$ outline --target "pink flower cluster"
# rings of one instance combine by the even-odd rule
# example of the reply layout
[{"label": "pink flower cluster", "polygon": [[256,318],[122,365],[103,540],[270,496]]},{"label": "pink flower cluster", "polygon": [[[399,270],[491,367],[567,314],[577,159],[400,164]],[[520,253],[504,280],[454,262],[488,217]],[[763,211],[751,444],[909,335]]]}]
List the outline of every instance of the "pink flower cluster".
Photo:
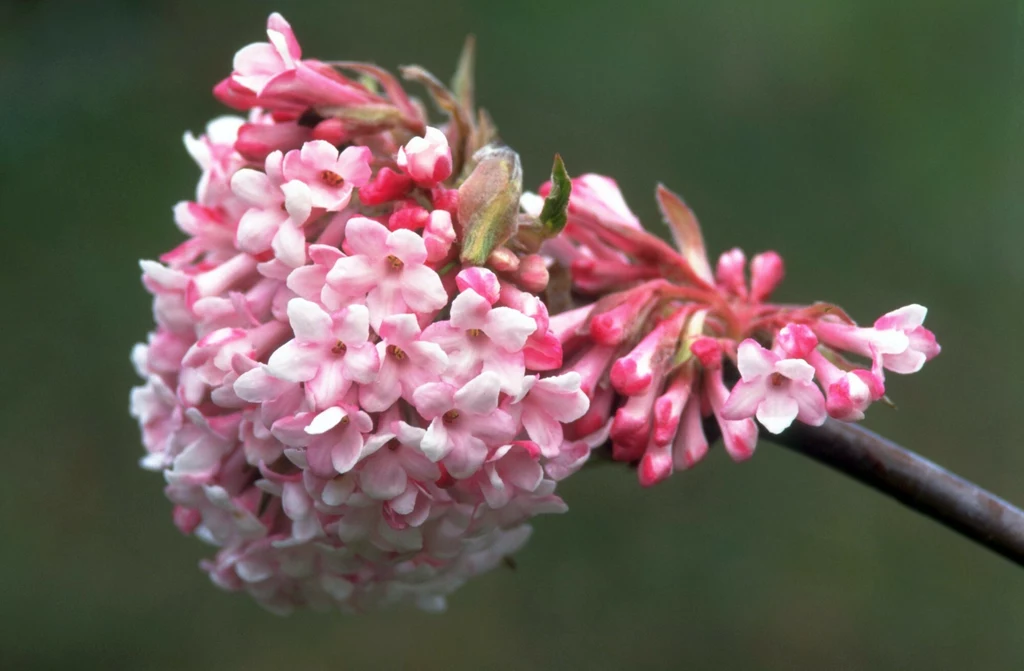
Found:
[{"label": "pink flower cluster", "polygon": [[541,195],[523,194],[520,158],[498,142],[490,116],[473,106],[470,51],[465,52],[452,91],[416,65],[403,69],[404,78],[422,84],[450,119],[439,126],[427,125],[423,104],[410,98],[395,77],[373,64],[306,60],[288,22],[275,13],[267,23],[267,40],[238,51],[231,74],[213,89],[217,98],[249,116],[217,118],[199,138],[186,134],[185,145],[202,172],[194,201],[178,203],[173,214],[187,241],[141,268],[158,326],[132,354],[144,384],[131,392],[147,453],[141,465],[163,474],[177,527],[219,548],[202,566],[226,590],[244,590],[275,612],[306,606],[357,611],[399,601],[437,610],[462,582],[495,566],[527,540],[533,515],[565,511],[554,485],[580,468],[594,448],[610,443],[613,459],[639,464],[639,482],[650,486],[704,458],[712,428],[735,461],[753,455],[760,425],[780,434],[794,422],[857,421],[874,401],[885,401],[885,372],[914,373],[941,351],[918,304],[892,311],[864,329],[833,304],[785,305],[768,302],[784,274],[782,258],[770,251],[748,260],[739,248],[724,253],[712,269],[699,225],[683,201],[661,186],[656,194],[675,247],[644,231],[612,179],[591,174],[570,180],[559,157]]},{"label": "pink flower cluster", "polygon": [[[724,253],[712,271],[696,219],[683,201],[663,187],[658,188],[659,205],[676,242],[676,248],[643,231],[612,179],[591,174],[574,179],[565,231],[557,238],[546,242],[542,251],[571,273],[574,300],[585,304],[552,317],[549,323],[562,342],[566,371],[578,374],[591,403],[589,412],[567,428],[571,432],[590,432],[610,418],[611,455],[618,460],[639,463],[639,482],[650,486],[701,461],[709,447],[704,421],[714,417],[728,453],[735,461],[751,457],[759,434],[755,419],[771,433],[781,433],[795,420],[818,426],[829,416],[844,421],[860,420],[871,403],[885,399],[885,372],[915,373],[941,350],[933,334],[923,326],[927,309],[919,305],[906,306],[880,317],[871,328],[858,327],[838,306],[820,303],[808,306],[775,305],[767,300],[784,275],[782,258],[772,251],[757,255],[749,262],[739,248]],[[522,200],[527,211],[540,211],[539,199],[529,194]],[[730,371],[737,371],[740,379],[729,388]],[[540,192],[550,192],[550,182]]]},{"label": "pink flower cluster", "polygon": [[304,606],[359,610],[403,600],[434,610],[466,579],[492,568],[527,541],[531,516],[565,511],[554,484],[579,468],[603,434],[563,431],[590,408],[579,370],[561,371],[561,342],[538,292],[548,279],[538,256],[502,247],[494,269],[461,261],[470,212],[450,182],[459,157],[473,154],[466,135],[427,125],[392,76],[370,65],[346,64],[378,81],[379,89],[346,78],[330,65],[304,59],[289,25],[276,13],[268,19],[268,42],[245,46],[235,57],[234,72],[215,89],[222,101],[250,111],[250,118],[219,117],[198,138],[186,135],[186,146],[203,171],[195,200],[174,207],[175,221],[189,239],[156,261],[142,261],[143,283],[152,296],[157,329],[132,354],[144,383],[131,394],[131,412],[139,420],[147,453],[141,465],[163,474],[177,527],[220,548],[203,566],[218,586],[247,591],[269,609],[282,612]]}]

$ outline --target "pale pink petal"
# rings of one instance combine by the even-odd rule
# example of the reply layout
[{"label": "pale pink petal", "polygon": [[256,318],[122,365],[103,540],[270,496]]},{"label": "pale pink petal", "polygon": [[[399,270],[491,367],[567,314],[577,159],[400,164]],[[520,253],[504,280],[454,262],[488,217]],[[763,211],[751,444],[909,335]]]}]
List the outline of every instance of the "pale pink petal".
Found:
[{"label": "pale pink petal", "polygon": [[353,255],[365,255],[374,260],[380,259],[386,256],[386,244],[390,231],[383,225],[370,219],[356,216],[350,219],[346,225],[345,236],[346,245]]},{"label": "pale pink petal", "polygon": [[316,375],[320,365],[321,354],[318,348],[305,347],[293,339],[284,344],[271,354],[267,364],[269,372],[276,377],[291,382],[304,382],[312,379]]},{"label": "pale pink petal", "polygon": [[341,407],[333,406],[317,414],[305,428],[304,433],[311,435],[321,435],[339,425],[342,420],[348,415]]},{"label": "pale pink petal", "polygon": [[350,256],[338,259],[326,276],[326,281],[340,296],[355,297],[361,296],[375,286],[380,278],[378,266],[372,263],[364,256]]},{"label": "pale pink petal", "polygon": [[348,306],[341,317],[337,318],[333,330],[333,336],[350,347],[359,345],[367,342],[369,335],[369,313],[366,306],[358,304]]},{"label": "pale pink petal", "polygon": [[794,382],[789,385],[788,393],[796,402],[798,406],[798,419],[803,423],[814,426],[820,426],[825,420],[827,416],[825,399],[819,387],[811,382]]},{"label": "pale pink petal", "polygon": [[379,335],[391,344],[397,345],[403,348],[421,332],[416,317],[411,314],[405,313],[386,317],[382,322],[378,331]]},{"label": "pale pink petal", "polygon": [[343,150],[337,160],[337,172],[350,184],[360,188],[369,182],[371,175],[370,161],[372,160],[372,152],[368,147],[360,146],[351,146]]},{"label": "pale pink petal", "polygon": [[406,266],[402,273],[401,288],[402,297],[410,309],[418,313],[427,313],[438,310],[446,305],[448,301],[448,296],[437,273],[429,267],[422,265]]},{"label": "pale pink petal", "polygon": [[380,361],[376,347],[370,343],[366,343],[357,347],[349,347],[344,357],[344,367],[345,375],[352,380],[361,384],[367,384],[374,381],[380,367]]},{"label": "pale pink petal", "polygon": [[420,448],[424,455],[433,462],[439,461],[445,457],[449,453],[452,448],[448,432],[441,417],[436,417],[431,423],[420,441]]},{"label": "pale pink petal", "polygon": [[236,232],[236,243],[241,250],[253,253],[259,253],[269,249],[278,229],[288,218],[286,214],[275,209],[266,210],[253,208],[245,212],[239,222]]},{"label": "pale pink petal", "polygon": [[268,176],[263,172],[248,168],[243,168],[234,173],[231,179],[231,188],[234,194],[251,205],[266,208],[276,208],[283,200],[282,194],[276,185],[272,184]]},{"label": "pale pink petal", "polygon": [[363,407],[370,412],[381,412],[395,403],[401,395],[402,389],[399,378],[400,368],[393,360],[384,353],[384,343],[378,343],[377,350],[381,362],[379,370],[373,383],[362,386],[360,390],[360,400]]},{"label": "pale pink petal", "polygon": [[289,301],[287,308],[288,319],[297,338],[304,342],[325,343],[331,338],[332,318],[317,304],[301,298],[295,298]]},{"label": "pale pink petal", "polygon": [[304,233],[289,219],[280,226],[272,241],[271,246],[276,258],[289,267],[296,268],[303,266],[306,261],[306,239]]},{"label": "pale pink petal", "polygon": [[358,461],[363,443],[362,435],[357,431],[349,429],[341,432],[331,450],[331,461],[334,468],[338,473],[345,473],[352,469]]},{"label": "pale pink petal", "polygon": [[751,380],[740,380],[733,388],[721,409],[721,416],[728,420],[739,420],[753,416],[757,411],[758,407],[766,398],[766,387],[763,379],[756,378]]},{"label": "pale pink petal", "polygon": [[454,389],[449,385],[442,382],[434,382],[418,388],[413,395],[413,403],[419,413],[426,418],[431,419],[446,412],[452,408]]},{"label": "pale pink petal", "polygon": [[771,374],[774,370],[774,364],[779,358],[752,339],[746,339],[738,345],[737,360],[737,365],[741,375],[744,380],[750,379]]},{"label": "pale pink petal", "polygon": [[387,253],[395,256],[408,265],[422,265],[426,260],[426,248],[422,237],[413,231],[406,229],[399,229],[390,233],[386,240]]},{"label": "pale pink petal", "polygon": [[311,214],[312,204],[312,195],[308,186],[301,181],[293,180],[282,184],[281,189],[284,194],[285,198],[284,202],[287,212],[292,220],[299,226],[305,223]]},{"label": "pale pink petal", "polygon": [[483,373],[468,382],[455,394],[453,399],[455,406],[461,410],[477,414],[487,414],[493,412],[497,407],[498,399],[501,386],[501,381],[498,376],[492,373]]},{"label": "pale pink petal", "polygon": [[921,326],[925,320],[927,313],[927,308],[918,304],[911,304],[885,314],[877,320],[873,326],[877,329],[882,329],[909,330]]},{"label": "pale pink petal", "polygon": [[353,379],[346,374],[346,358],[332,358],[323,360],[316,375],[306,383],[307,391],[318,408],[323,408],[341,401],[352,385]]},{"label": "pale pink petal", "polygon": [[487,445],[478,437],[461,433],[451,435],[451,439],[454,444],[444,460],[444,464],[451,475],[456,478],[463,478],[468,477],[479,470],[487,456]]},{"label": "pale pink petal", "polygon": [[781,359],[774,364],[775,371],[792,380],[806,382],[810,382],[814,376],[814,368],[806,361],[802,359]]},{"label": "pale pink petal", "polygon": [[492,308],[488,314],[482,329],[492,341],[509,352],[519,352],[524,346],[527,339],[536,329],[536,321],[515,309],[504,307]]},{"label": "pale pink petal", "polygon": [[339,152],[335,146],[323,140],[315,140],[304,143],[299,153],[302,163],[321,169],[328,169],[333,168],[339,157]]},{"label": "pale pink petal", "polygon": [[796,418],[799,412],[798,402],[788,393],[780,390],[768,389],[764,399],[757,408],[756,417],[769,432],[777,434],[789,427]]},{"label": "pale pink petal", "polygon": [[470,290],[461,293],[452,301],[450,313],[450,321],[451,325],[461,330],[482,329],[492,306],[487,300],[474,291]]},{"label": "pale pink petal", "polygon": [[525,411],[522,417],[523,424],[531,440],[538,444],[542,450],[544,455],[550,457],[557,456],[558,447],[562,444],[564,436],[562,424],[548,414],[542,411]]},{"label": "pale pink petal", "polygon": [[398,459],[390,454],[382,454],[366,462],[359,474],[359,481],[362,491],[372,498],[380,500],[389,500],[394,498],[405,491],[407,483],[406,473]]}]

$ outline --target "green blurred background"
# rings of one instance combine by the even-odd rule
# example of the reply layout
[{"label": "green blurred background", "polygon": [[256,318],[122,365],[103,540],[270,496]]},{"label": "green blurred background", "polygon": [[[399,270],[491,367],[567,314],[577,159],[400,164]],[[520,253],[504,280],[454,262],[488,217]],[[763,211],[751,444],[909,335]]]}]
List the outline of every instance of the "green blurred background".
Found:
[{"label": "green blurred background", "polygon": [[653,187],[658,180],[683,193],[703,221],[710,250],[775,248],[787,258],[789,275],[780,299],[837,301],[863,322],[911,301],[926,304],[945,352],[913,379],[891,376],[890,392],[900,409],[874,408],[867,424],[1018,503],[1024,503],[1024,452],[1021,448],[1024,204],[1020,196],[1024,49],[1014,4],[966,0],[696,1],[430,2],[69,2],[0,0],[0,183],[3,301],[0,507],[0,669],[660,669],[1020,669],[1024,663],[1024,571],[856,484],[764,441],[754,460],[735,466],[717,449],[699,468],[646,491],[625,468],[603,467],[577,475],[561,488],[571,513],[540,519],[515,571],[501,569],[457,591],[443,616],[406,611],[351,617],[305,613],[283,619],[264,612],[246,597],[217,591],[195,565],[207,548],[174,530],[158,477],[137,469],[138,431],[127,413],[130,347],[151,328],[149,300],[139,283],[138,257],[153,258],[179,241],[170,206],[191,196],[198,174],[179,138],[224,111],[208,93],[240,46],[262,39],[266,14],[284,11],[310,56],[422,64],[447,80],[465,34],[479,37],[479,97],[524,159],[528,185],[541,183],[557,150],[573,172],[614,173],[637,214],[656,227]]}]

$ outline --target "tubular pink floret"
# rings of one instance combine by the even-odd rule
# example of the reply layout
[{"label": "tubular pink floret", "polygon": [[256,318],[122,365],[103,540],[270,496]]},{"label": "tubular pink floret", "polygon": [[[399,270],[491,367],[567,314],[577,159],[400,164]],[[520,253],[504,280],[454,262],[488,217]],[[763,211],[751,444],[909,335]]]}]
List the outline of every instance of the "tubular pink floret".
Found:
[{"label": "tubular pink floret", "polygon": [[[766,303],[784,276],[784,262],[777,252],[758,253],[749,263],[741,248],[730,249],[719,257],[713,283],[701,233],[695,216],[683,200],[660,185],[656,193],[662,213],[679,250],[675,252],[631,222],[632,217],[613,181],[591,178],[571,195],[564,234],[545,243],[545,249],[558,263],[571,268],[574,296],[590,296],[592,302],[563,315],[552,315],[552,328],[559,334],[573,370],[580,370],[592,410],[573,426],[598,427],[599,415],[611,418],[612,458],[639,463],[641,483],[648,486],[697,463],[709,449],[702,423],[712,415],[721,430],[726,451],[737,461],[750,457],[755,449],[759,423],[774,434],[783,431],[795,420],[817,426],[828,416],[847,421],[862,419],[868,406],[884,396],[883,370],[911,373],[940,352],[933,334],[923,327],[925,308],[913,304],[882,316],[871,328],[859,328],[838,307],[822,303],[804,307]],[[663,314],[686,315],[669,336]],[[859,368],[845,360],[851,354],[869,359],[870,370]],[[524,197],[525,209],[539,208],[539,201]],[[740,379],[730,387],[727,383],[738,369]],[[615,360],[609,374],[605,366],[608,355]],[[541,194],[550,193],[550,183],[541,187]]]}]

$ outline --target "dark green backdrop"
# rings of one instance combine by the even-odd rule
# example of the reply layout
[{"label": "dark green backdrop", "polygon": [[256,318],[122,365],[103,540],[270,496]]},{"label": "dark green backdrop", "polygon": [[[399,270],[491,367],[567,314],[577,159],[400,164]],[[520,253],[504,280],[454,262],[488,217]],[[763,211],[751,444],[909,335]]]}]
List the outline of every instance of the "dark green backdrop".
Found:
[{"label": "dark green backdrop", "polygon": [[857,485],[765,442],[751,462],[735,466],[717,449],[700,468],[645,491],[625,469],[605,467],[578,475],[561,488],[571,513],[540,520],[516,571],[499,570],[456,593],[445,616],[391,611],[359,618],[325,615],[271,616],[242,596],[221,593],[195,566],[205,548],[174,530],[158,477],[136,468],[141,451],[126,400],[134,380],[127,353],[150,327],[149,299],[139,285],[138,257],[153,257],[178,242],[170,206],[192,194],[197,173],[179,139],[223,111],[208,93],[240,46],[262,38],[266,14],[276,7],[291,20],[309,56],[373,60],[388,67],[415,60],[447,79],[465,33],[479,36],[479,98],[494,114],[506,140],[522,153],[529,185],[541,182],[556,150],[572,172],[612,172],[641,218],[657,227],[652,191],[658,179],[684,194],[704,223],[709,248],[778,249],[789,262],[784,300],[832,299],[864,321],[911,301],[927,304],[944,353],[915,378],[890,378],[899,411],[874,408],[867,424],[1019,503],[1024,501],[1022,301],[1024,286],[1021,180],[1022,35],[1013,3],[955,0],[454,2],[69,2],[0,0],[0,296],[0,394],[0,667],[7,669],[570,669],[629,668],[788,669],[1019,669],[1024,662],[1024,572]]}]

